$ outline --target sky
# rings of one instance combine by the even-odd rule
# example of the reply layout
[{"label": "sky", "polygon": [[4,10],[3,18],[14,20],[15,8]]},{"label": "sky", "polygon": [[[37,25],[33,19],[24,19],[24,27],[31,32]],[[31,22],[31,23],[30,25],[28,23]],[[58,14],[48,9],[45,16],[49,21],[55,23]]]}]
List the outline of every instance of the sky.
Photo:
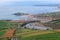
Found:
[{"label": "sky", "polygon": [[55,2],[60,3],[60,0],[0,0],[0,3],[4,3],[12,1],[21,1],[19,2],[24,1],[39,1],[42,2],[40,1],[44,2],[42,1],[49,2],[53,2],[57,3]]},{"label": "sky", "polygon": [[[2,6],[2,5],[9,5],[9,4],[14,4],[15,3],[16,4],[16,2],[22,2],[22,4],[33,4],[34,3],[34,4],[41,4],[42,2],[43,4],[60,4],[60,0],[0,0],[0,6]],[[28,2],[28,3],[25,3]],[[29,2],[30,2],[30,3]],[[21,3],[20,4],[21,4]]]}]

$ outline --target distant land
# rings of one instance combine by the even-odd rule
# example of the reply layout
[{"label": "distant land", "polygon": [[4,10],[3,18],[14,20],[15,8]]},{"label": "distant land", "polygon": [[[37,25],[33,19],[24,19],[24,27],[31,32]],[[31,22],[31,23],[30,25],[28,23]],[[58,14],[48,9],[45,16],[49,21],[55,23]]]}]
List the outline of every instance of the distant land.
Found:
[{"label": "distant land", "polygon": [[26,13],[22,13],[18,12],[13,14],[14,15],[19,16],[26,15],[30,15]]},{"label": "distant land", "polygon": [[[34,1],[26,1],[22,2],[11,2],[4,4],[3,5],[8,6],[56,6],[60,5],[60,3],[56,3],[50,2],[46,2]],[[2,5],[1,5],[1,6],[2,6]]]},{"label": "distant land", "polygon": [[60,6],[60,4],[41,4],[39,5],[31,5],[34,6]]}]

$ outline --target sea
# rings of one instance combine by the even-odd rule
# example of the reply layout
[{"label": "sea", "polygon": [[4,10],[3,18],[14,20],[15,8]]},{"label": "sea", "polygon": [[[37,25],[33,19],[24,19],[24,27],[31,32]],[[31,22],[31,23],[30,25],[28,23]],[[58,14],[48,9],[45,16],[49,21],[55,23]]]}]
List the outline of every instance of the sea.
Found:
[{"label": "sea", "polygon": [[36,14],[40,14],[45,13],[56,12],[60,10],[56,7],[58,6],[2,6],[4,7],[0,7],[0,20],[12,20],[25,19],[29,19],[25,16],[18,16],[12,14],[19,12],[22,13],[32,14],[32,15]]}]

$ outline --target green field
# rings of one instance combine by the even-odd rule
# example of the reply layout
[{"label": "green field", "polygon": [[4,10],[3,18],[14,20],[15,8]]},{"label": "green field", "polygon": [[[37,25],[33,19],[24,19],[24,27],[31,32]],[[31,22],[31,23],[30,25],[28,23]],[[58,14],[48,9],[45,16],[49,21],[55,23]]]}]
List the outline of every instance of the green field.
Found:
[{"label": "green field", "polygon": [[60,40],[60,33],[48,33],[50,34],[46,34],[34,36],[28,37],[21,39],[22,40]]},{"label": "green field", "polygon": [[20,30],[23,32],[18,31],[21,29],[18,29],[16,34],[19,40],[21,39],[22,40],[60,40],[60,32],[51,31],[47,30],[34,30],[24,29]]},{"label": "green field", "polygon": [[2,37],[2,35],[6,32],[4,31],[0,31],[0,37]]},{"label": "green field", "polygon": [[59,19],[54,22],[56,24],[60,24],[60,19]]},{"label": "green field", "polygon": [[[54,32],[54,31],[47,31],[45,30],[44,32],[43,30],[29,30],[29,29],[23,29],[21,30],[21,29],[19,29],[16,31],[16,35],[19,40],[60,40],[60,33],[59,32]],[[2,31],[0,32],[0,36],[2,36],[4,34],[4,31]],[[1,38],[1,40],[7,40],[7,39]],[[35,33],[37,33],[35,34]],[[20,31],[19,30],[20,30]]]},{"label": "green field", "polygon": [[56,19],[58,20],[54,20],[48,23],[60,24],[60,19]]},{"label": "green field", "polygon": [[[60,40],[60,32],[55,32],[54,30],[50,31],[52,30],[36,30],[32,29],[32,30],[25,28],[18,28],[16,31],[16,35],[19,40]],[[8,40],[4,38],[2,38],[3,34],[6,32],[6,28],[7,29],[14,26],[16,23],[12,23],[5,20],[1,20],[0,23],[0,40]],[[58,21],[54,23],[59,23],[60,21]]]}]

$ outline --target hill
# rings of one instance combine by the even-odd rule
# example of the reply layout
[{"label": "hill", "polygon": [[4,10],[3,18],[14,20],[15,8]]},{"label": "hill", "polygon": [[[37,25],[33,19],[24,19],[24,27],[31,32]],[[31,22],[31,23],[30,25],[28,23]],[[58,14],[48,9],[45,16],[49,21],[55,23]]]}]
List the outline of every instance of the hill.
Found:
[{"label": "hill", "polygon": [[51,13],[46,13],[40,14],[36,14],[37,17],[52,17],[54,19],[60,19],[60,12],[53,12]]},{"label": "hill", "polygon": [[45,23],[45,27],[46,26],[50,27],[54,29],[60,29],[60,19],[56,19],[58,20],[55,20]]},{"label": "hill", "polygon": [[60,4],[41,4],[39,5],[32,5],[35,6],[59,6]]}]

